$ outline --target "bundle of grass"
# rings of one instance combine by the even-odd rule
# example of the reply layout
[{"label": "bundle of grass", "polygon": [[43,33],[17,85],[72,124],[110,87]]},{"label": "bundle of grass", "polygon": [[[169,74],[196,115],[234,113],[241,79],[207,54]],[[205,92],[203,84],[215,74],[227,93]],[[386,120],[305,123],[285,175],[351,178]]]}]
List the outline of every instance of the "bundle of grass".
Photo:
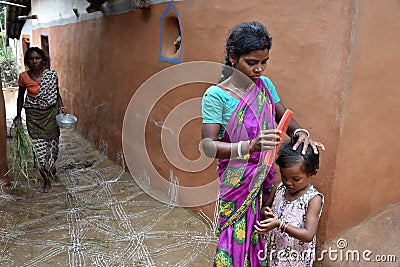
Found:
[{"label": "bundle of grass", "polygon": [[35,162],[37,165],[37,160],[35,148],[33,145],[32,140],[28,133],[26,129],[22,124],[17,124],[14,129],[13,141],[12,152],[12,162],[8,173],[12,172],[14,177],[13,181],[14,189],[22,177],[23,179],[24,177],[27,181],[29,187],[31,182],[37,183],[37,176],[31,176],[28,171],[28,167],[30,162]]}]

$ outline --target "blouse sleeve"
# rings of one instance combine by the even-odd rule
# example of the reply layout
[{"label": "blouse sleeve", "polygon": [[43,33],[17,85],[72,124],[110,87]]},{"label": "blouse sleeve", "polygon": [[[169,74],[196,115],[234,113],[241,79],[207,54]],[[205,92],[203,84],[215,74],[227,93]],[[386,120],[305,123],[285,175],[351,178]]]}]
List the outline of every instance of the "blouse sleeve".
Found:
[{"label": "blouse sleeve", "polygon": [[23,76],[24,74],[24,72],[19,74],[18,85],[21,86],[26,87],[25,81]]},{"label": "blouse sleeve", "polygon": [[202,119],[203,123],[217,123],[222,124],[223,110],[223,104],[221,100],[212,88],[209,88],[205,93],[202,100]]}]

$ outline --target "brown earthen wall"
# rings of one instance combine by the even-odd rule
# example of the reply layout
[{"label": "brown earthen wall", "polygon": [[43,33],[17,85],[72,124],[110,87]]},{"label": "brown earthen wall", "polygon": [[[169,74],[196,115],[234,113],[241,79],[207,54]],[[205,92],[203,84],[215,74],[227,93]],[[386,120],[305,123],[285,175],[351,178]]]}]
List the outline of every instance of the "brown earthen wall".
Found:
[{"label": "brown earthen wall", "polygon": [[327,221],[328,238],[356,224],[381,210],[390,203],[400,200],[400,195],[398,191],[400,187],[400,180],[396,177],[400,170],[397,157],[400,151],[397,134],[400,130],[399,119],[400,98],[398,89],[400,76],[400,2],[396,0],[375,1],[371,0],[357,1],[355,12],[356,18],[354,36],[354,44],[351,57],[351,68],[349,73],[347,90],[343,92],[343,109],[341,117],[341,131],[334,177],[331,208],[331,218]]},{"label": "brown earthen wall", "polygon": [[[224,46],[229,29],[241,22],[258,20],[267,26],[273,38],[273,44],[267,69],[265,75],[272,79],[284,104],[294,111],[296,120],[305,128],[310,129],[314,139],[321,141],[326,145],[327,151],[321,153],[321,169],[318,176],[313,182],[327,198],[318,234],[320,239],[332,236],[356,223],[398,197],[397,193],[386,193],[393,188],[388,176],[395,167],[393,153],[386,154],[385,145],[389,134],[397,132],[390,128],[395,116],[387,112],[394,100],[393,94],[395,75],[383,79],[384,70],[398,69],[398,57],[388,53],[400,50],[397,43],[390,37],[398,27],[390,23],[398,10],[398,0],[377,1],[329,1],[266,1],[262,0],[246,1],[239,0],[207,1],[188,0],[174,3],[180,15],[182,27],[183,62],[202,60],[224,62]],[[49,27],[50,46],[53,68],[58,72],[61,91],[69,111],[77,115],[80,123],[78,128],[85,137],[92,138],[97,146],[103,139],[108,145],[108,155],[115,160],[121,149],[121,129],[125,110],[136,89],[153,74],[172,65],[158,60],[159,44],[159,18],[166,8],[168,3],[151,5],[151,10],[138,10],[62,26]],[[163,121],[167,112],[182,100],[202,95],[207,85],[190,85],[164,97],[149,118],[146,136],[147,148],[160,173],[168,178],[171,166],[163,155],[159,143],[161,128],[150,121]],[[201,122],[198,118],[189,124],[182,132],[180,140],[185,154],[190,158],[198,155]],[[187,173],[173,169],[184,185],[196,185],[210,181],[216,178],[215,165],[200,173]],[[352,38],[352,21],[358,18],[357,30],[354,44]],[[382,46],[380,37],[385,35],[379,31],[387,24],[392,26],[385,28],[386,46]],[[209,215],[213,215],[213,204],[201,208]],[[389,119],[382,122],[377,121],[386,111]],[[37,30],[31,41],[38,43],[40,39]],[[374,8],[383,9],[381,13],[369,14]],[[377,17],[384,11],[390,11],[388,16]],[[386,130],[379,135],[374,130],[382,128]],[[385,8],[383,3],[390,2],[390,7]],[[373,152],[379,152],[379,161]],[[143,105],[154,104],[144,101]],[[358,17],[355,12],[358,7]]]}]

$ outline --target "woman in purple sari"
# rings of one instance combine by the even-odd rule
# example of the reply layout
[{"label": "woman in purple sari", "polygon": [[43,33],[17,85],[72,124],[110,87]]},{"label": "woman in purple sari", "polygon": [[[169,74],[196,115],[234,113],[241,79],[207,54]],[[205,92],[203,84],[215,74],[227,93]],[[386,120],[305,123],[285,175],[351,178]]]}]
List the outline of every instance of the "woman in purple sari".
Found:
[{"label": "woman in purple sari", "polygon": [[[265,248],[263,239],[253,227],[256,222],[261,220],[260,212],[263,204],[273,186],[275,170],[272,166],[266,166],[263,161],[267,150],[273,150],[280,142],[279,131],[275,129],[275,121],[279,121],[286,109],[279,97],[272,82],[262,74],[266,67],[272,40],[264,26],[257,22],[239,24],[232,30],[228,38],[226,48],[226,65],[220,83],[207,89],[204,95],[202,103],[202,115],[203,121],[202,128],[203,148],[208,157],[219,158],[218,171],[220,189],[219,196],[219,239],[214,260],[214,266],[268,266],[263,257],[258,256]],[[295,148],[304,142],[304,150],[310,145],[314,148],[314,153],[318,153],[317,146],[324,146],[311,139],[308,133],[293,118],[287,131],[289,135],[296,133],[300,136]]]}]

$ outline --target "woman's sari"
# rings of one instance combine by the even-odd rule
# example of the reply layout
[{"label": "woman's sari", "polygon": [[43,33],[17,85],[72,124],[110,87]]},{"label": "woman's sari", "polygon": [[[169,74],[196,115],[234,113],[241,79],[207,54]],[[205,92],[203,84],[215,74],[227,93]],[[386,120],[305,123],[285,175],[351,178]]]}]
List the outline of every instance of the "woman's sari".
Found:
[{"label": "woman's sari", "polygon": [[[219,202],[219,240],[214,261],[214,266],[232,266],[236,267],[249,266],[267,266],[266,262],[263,258],[265,248],[263,239],[255,230],[253,226],[261,218],[260,213],[263,201],[265,201],[273,185],[275,171],[273,167],[269,167],[264,164],[265,151],[261,152],[254,152],[250,155],[246,155],[242,158],[224,159],[219,161],[217,172],[219,176],[220,191]],[[274,112],[275,106],[273,99],[268,89],[262,80],[258,79],[246,93],[237,106],[226,128],[221,141],[232,143],[236,143],[242,140],[246,141],[257,137],[261,130],[271,129],[275,127],[274,120],[275,116]]]},{"label": "woman's sari", "polygon": [[[37,156],[42,169],[55,174],[55,163],[58,157],[58,146],[60,131],[55,118],[58,112],[57,102],[58,98],[57,75],[55,71],[46,69],[44,70],[42,80],[36,97],[26,96],[24,105],[26,116],[26,122],[28,131],[33,140],[33,142],[36,151],[35,156]],[[22,80],[18,83],[24,87],[24,83]]]}]

